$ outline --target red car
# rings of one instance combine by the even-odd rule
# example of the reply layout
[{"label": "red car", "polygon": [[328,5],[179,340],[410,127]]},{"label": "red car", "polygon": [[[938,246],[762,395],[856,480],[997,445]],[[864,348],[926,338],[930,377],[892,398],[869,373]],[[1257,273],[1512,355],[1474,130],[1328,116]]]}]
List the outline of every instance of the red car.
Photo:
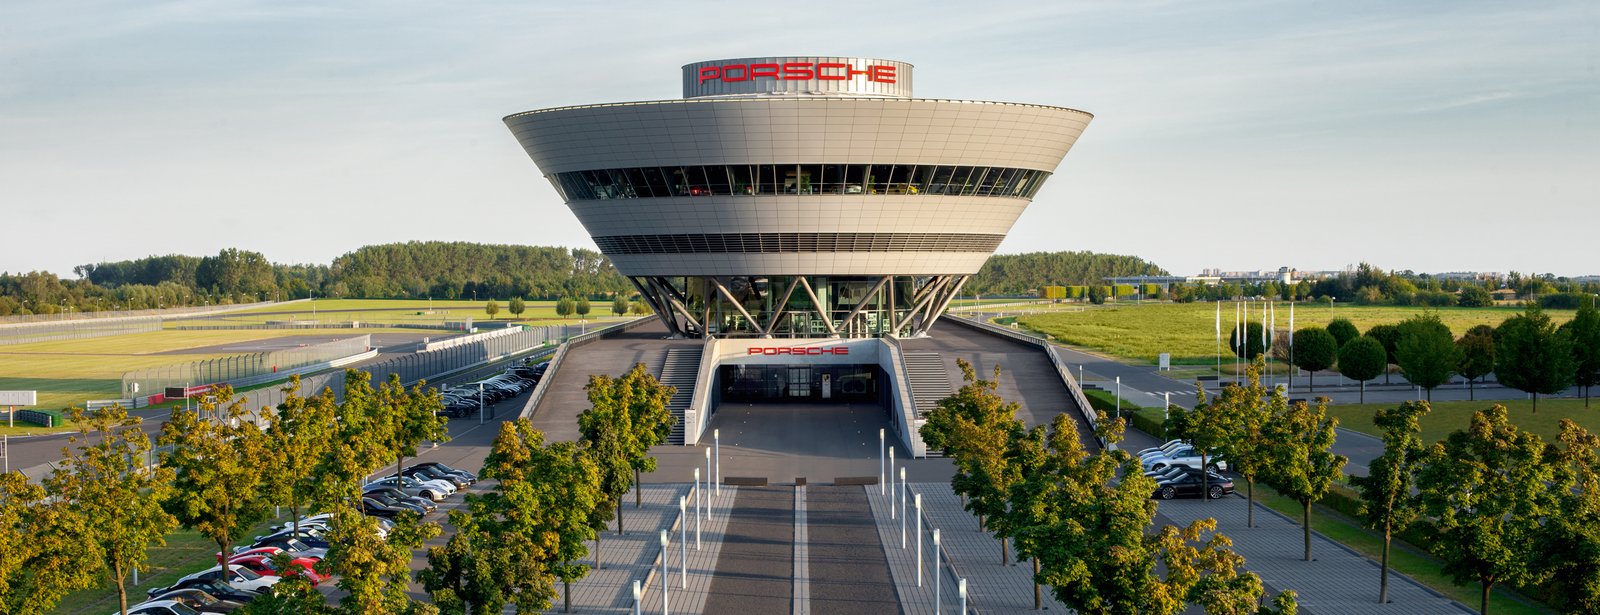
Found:
[{"label": "red car", "polygon": [[[272,557],[282,550],[275,547],[263,547],[245,551],[235,554],[229,558],[229,564],[242,566],[258,574],[265,576],[282,576],[272,566]],[[300,557],[291,560],[289,566],[304,576],[315,586],[326,580],[327,576],[317,572],[314,567],[320,558]]]}]

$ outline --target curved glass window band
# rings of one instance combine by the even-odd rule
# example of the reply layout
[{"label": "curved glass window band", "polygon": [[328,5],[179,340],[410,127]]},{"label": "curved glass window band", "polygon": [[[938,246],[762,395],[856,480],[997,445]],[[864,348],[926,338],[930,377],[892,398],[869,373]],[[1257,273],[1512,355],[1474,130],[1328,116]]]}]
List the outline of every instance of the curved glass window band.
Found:
[{"label": "curved glass window band", "polygon": [[892,195],[973,196],[1032,199],[1050,173],[1031,169],[950,165],[836,164],[748,164],[740,165],[701,165],[600,169],[551,174],[551,182],[566,201],[599,200],[634,198],[719,196]]}]

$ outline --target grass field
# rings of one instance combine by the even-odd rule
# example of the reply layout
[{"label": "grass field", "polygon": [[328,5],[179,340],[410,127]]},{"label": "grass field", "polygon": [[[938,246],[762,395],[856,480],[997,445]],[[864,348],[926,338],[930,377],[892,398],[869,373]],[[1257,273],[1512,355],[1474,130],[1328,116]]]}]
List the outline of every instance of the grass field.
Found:
[{"label": "grass field", "polygon": [[[1202,365],[1214,361],[1216,350],[1215,325],[1216,303],[1150,303],[1141,305],[1106,306],[1079,311],[1065,311],[1023,315],[1017,319],[1021,325],[1048,334],[1065,343],[1085,347],[1137,363],[1154,364],[1161,352],[1171,353],[1174,364]],[[1334,317],[1350,319],[1362,332],[1376,324],[1392,324],[1423,312],[1425,308],[1337,305],[1330,311],[1327,304],[1302,304],[1296,306],[1296,327],[1325,325]],[[1505,319],[1520,312],[1519,308],[1500,307],[1496,308],[1446,308],[1437,310],[1442,320],[1458,336],[1478,324],[1497,325]],[[1276,325],[1281,332],[1288,329],[1289,305],[1280,302],[1276,307]],[[1223,344],[1234,322],[1231,304],[1223,304]],[[1547,310],[1557,324],[1570,320],[1574,312],[1570,310]],[[1250,321],[1260,321],[1260,302],[1254,304]]]},{"label": "grass field", "polygon": [[[427,300],[375,300],[319,299],[314,301],[250,309],[203,321],[181,321],[177,324],[202,324],[206,322],[221,324],[238,324],[285,320],[355,321],[390,323],[422,324],[471,319],[478,321],[514,322],[537,325],[560,324],[578,324],[578,318],[562,318],[555,312],[556,301],[526,301],[526,311],[518,318],[510,314],[508,300],[498,300],[501,311],[491,320],[483,308],[488,301],[433,301],[431,305]],[[594,301],[587,319],[592,322],[614,318],[609,301]]]},{"label": "grass field", "polygon": [[[1531,400],[1465,401],[1444,401],[1432,403],[1430,413],[1421,419],[1423,442],[1430,443],[1443,439],[1450,432],[1467,428],[1473,414],[1497,404],[1507,407],[1511,421],[1520,429],[1538,434],[1547,443],[1554,443],[1559,433],[1559,421],[1563,418],[1570,418],[1592,432],[1600,432],[1600,403],[1594,403],[1590,409],[1584,408],[1582,399],[1558,399],[1540,398],[1538,413],[1533,413]],[[1350,404],[1329,406],[1328,413],[1339,418],[1341,427],[1375,436],[1382,435],[1372,421],[1375,411],[1397,404]]]}]

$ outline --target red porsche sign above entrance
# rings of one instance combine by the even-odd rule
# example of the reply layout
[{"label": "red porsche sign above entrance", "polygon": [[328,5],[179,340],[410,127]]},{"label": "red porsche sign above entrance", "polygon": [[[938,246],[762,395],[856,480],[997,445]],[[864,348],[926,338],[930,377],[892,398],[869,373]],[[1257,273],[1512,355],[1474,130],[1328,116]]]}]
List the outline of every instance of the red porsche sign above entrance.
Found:
[{"label": "red porsche sign above entrance", "polygon": [[844,356],[849,355],[849,346],[825,346],[819,347],[813,346],[811,347],[752,347],[747,349],[746,354],[751,355],[778,356],[782,355],[797,356],[812,356],[827,355]]}]

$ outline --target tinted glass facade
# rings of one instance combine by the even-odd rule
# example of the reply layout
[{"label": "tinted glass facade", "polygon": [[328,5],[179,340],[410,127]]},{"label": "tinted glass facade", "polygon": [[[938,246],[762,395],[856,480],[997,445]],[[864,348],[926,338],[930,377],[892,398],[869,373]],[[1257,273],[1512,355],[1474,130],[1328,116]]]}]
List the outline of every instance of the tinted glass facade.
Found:
[{"label": "tinted glass facade", "polygon": [[565,200],[718,196],[887,195],[966,196],[1031,199],[1050,173],[1028,169],[976,166],[869,164],[745,164],[620,168],[555,173],[550,178]]}]

